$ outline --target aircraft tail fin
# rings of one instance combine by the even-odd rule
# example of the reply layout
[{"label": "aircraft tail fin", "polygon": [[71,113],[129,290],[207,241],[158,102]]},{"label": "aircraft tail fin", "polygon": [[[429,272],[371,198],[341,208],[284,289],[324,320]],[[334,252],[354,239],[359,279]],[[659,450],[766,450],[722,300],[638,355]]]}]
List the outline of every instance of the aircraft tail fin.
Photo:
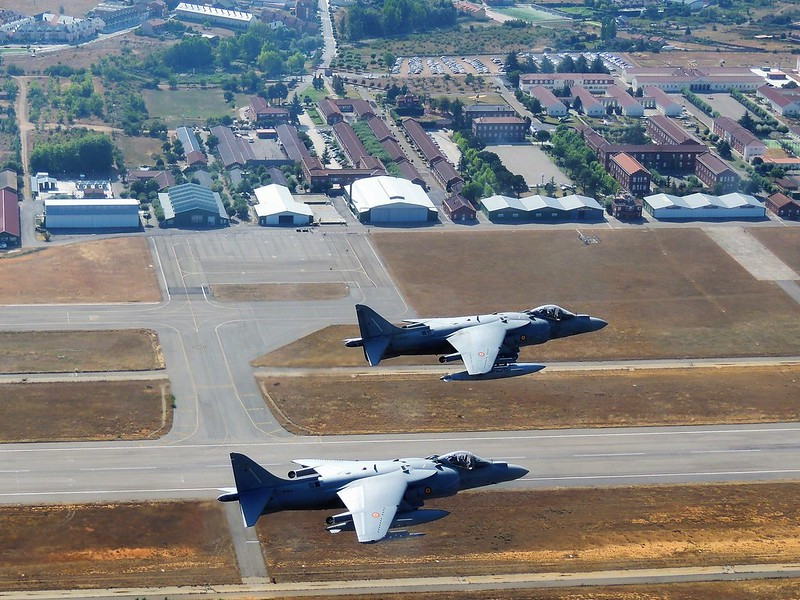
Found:
[{"label": "aircraft tail fin", "polygon": [[374,310],[365,305],[357,304],[355,308],[362,338],[365,357],[371,366],[375,366],[379,363],[391,340],[391,336],[402,331],[400,327],[394,325],[382,317]]},{"label": "aircraft tail fin", "polygon": [[272,489],[283,484],[287,481],[274,475],[243,454],[231,453],[230,455],[237,492],[245,526],[252,527],[260,517],[272,496]]}]

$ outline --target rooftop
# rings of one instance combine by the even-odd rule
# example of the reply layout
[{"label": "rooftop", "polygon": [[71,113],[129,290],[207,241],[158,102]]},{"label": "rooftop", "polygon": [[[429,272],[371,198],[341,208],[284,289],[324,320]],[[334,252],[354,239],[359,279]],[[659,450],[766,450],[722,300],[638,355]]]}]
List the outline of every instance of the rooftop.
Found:
[{"label": "rooftop", "polygon": [[613,156],[611,160],[619,165],[627,174],[631,175],[642,171],[648,173],[650,172],[637,160],[631,156],[625,153],[621,153]]}]

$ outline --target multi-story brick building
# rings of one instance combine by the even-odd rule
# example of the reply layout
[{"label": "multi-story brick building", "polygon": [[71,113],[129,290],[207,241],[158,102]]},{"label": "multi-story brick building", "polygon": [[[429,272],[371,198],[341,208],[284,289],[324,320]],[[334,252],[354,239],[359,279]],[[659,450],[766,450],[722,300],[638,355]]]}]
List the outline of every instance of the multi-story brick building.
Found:
[{"label": "multi-story brick building", "polygon": [[696,161],[695,175],[717,195],[721,195],[732,192],[737,191],[740,178],[736,172],[718,157],[709,152],[698,157]]},{"label": "multi-story brick building", "polygon": [[746,162],[751,162],[756,158],[762,158],[766,151],[766,146],[753,134],[731,118],[722,116],[714,119],[712,132],[729,143],[733,149],[741,155]]},{"label": "multi-story brick building", "polygon": [[518,117],[480,117],[472,120],[472,134],[483,142],[488,144],[497,143],[520,142],[525,140],[526,128],[526,121]]},{"label": "multi-story brick building", "polygon": [[651,174],[641,163],[631,156],[625,153],[620,153],[613,156],[610,161],[608,170],[610,175],[616,179],[622,187],[636,197],[642,197],[650,191]]}]

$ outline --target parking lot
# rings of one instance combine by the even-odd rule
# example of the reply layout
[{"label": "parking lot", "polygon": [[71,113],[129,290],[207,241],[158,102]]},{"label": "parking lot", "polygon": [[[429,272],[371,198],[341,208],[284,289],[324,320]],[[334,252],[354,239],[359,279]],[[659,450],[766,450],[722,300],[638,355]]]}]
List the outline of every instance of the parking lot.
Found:
[{"label": "parking lot", "polygon": [[487,146],[485,150],[493,152],[499,156],[503,163],[512,173],[522,175],[530,187],[549,182],[552,177],[556,185],[571,185],[571,181],[551,160],[548,155],[543,152],[540,147],[529,144],[519,144],[515,145],[505,145]]},{"label": "parking lot", "polygon": [[495,75],[504,73],[502,57],[492,56],[478,56],[450,57],[446,56],[436,57],[403,57],[397,58],[392,71],[393,75],[423,76],[456,75]]}]

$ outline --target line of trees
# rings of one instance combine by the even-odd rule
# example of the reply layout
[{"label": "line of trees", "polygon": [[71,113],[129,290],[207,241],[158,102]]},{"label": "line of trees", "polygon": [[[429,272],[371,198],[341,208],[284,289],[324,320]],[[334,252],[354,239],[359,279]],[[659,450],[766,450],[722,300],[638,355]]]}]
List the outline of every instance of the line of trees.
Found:
[{"label": "line of trees", "polygon": [[551,152],[559,166],[565,169],[571,178],[581,186],[584,193],[590,196],[595,196],[599,193],[612,194],[619,188],[618,183],[611,177],[597,160],[595,153],[588,147],[580,133],[564,125],[559,125],[551,137]]},{"label": "line of trees", "polygon": [[33,149],[30,156],[31,170],[60,174],[65,173],[77,174],[82,173],[107,172],[113,167],[115,156],[115,148],[110,138],[104,134],[86,133],[69,139],[37,143]]},{"label": "line of trees", "polygon": [[509,171],[495,153],[480,150],[473,141],[466,135],[456,131],[454,140],[463,154],[459,163],[459,169],[467,182],[459,193],[467,199],[473,202],[490,196],[494,194],[511,194],[518,196],[529,189],[522,175],[515,175]]},{"label": "line of trees", "polygon": [[684,88],[682,92],[683,96],[692,104],[713,118],[719,117],[720,113],[712,108],[711,106],[687,88]]},{"label": "line of trees", "polygon": [[450,0],[380,0],[367,4],[360,0],[349,8],[339,25],[340,31],[352,41],[375,37],[399,35],[438,28],[455,26],[456,20],[456,9]]}]

